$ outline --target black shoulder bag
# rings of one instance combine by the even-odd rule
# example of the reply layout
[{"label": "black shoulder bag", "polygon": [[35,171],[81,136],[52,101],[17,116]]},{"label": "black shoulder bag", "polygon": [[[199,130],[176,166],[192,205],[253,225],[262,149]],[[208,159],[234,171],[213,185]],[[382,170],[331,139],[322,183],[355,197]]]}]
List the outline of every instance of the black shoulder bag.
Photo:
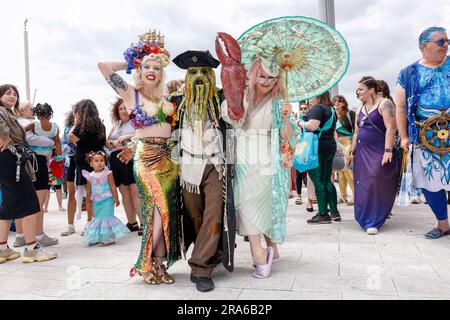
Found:
[{"label": "black shoulder bag", "polygon": [[7,148],[17,159],[16,164],[17,164],[16,169],[16,182],[20,182],[20,178],[21,166],[24,164],[28,161],[30,161],[33,167],[33,169],[36,173],[37,163],[37,161],[35,155],[35,153],[28,144],[19,144],[11,145],[11,144],[7,146]]}]

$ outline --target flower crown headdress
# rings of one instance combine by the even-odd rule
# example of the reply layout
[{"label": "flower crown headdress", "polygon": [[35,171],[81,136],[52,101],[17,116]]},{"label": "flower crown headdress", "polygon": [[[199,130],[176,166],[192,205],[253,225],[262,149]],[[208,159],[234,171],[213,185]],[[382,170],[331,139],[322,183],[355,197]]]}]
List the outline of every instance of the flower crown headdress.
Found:
[{"label": "flower crown headdress", "polygon": [[160,62],[162,67],[166,67],[170,62],[170,55],[168,51],[164,48],[164,36],[159,33],[161,32],[156,33],[156,30],[153,30],[139,36],[140,42],[131,44],[131,47],[127,49],[124,53],[124,57],[128,64],[127,73],[130,74],[133,68],[139,68],[141,64],[144,57],[150,55],[150,59]]}]

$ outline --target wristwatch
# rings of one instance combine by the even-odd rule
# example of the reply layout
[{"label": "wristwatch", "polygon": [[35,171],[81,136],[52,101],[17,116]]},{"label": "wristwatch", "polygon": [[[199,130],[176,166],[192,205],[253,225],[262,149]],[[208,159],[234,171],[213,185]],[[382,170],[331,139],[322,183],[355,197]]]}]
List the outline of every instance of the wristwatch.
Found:
[{"label": "wristwatch", "polygon": [[393,152],[392,148],[385,148],[384,152],[387,153],[392,153]]}]

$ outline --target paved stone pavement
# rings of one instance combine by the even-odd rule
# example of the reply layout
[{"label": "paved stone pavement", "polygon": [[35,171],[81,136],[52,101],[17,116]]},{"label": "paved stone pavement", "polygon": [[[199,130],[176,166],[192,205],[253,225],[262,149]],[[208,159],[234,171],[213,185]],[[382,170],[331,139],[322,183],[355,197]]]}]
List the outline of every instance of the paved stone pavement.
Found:
[{"label": "paved stone pavement", "polygon": [[[199,293],[189,279],[190,271],[186,261],[179,261],[170,270],[177,282],[172,285],[151,286],[144,283],[140,277],[130,278],[129,271],[136,259],[140,245],[140,237],[133,233],[109,247],[83,247],[79,232],[84,225],[85,213],[82,220],[76,221],[77,234],[67,237],[59,236],[66,223],[66,214],[56,211],[56,201],[53,192],[49,212],[46,218],[46,232],[51,236],[58,236],[60,244],[50,248],[60,255],[56,260],[26,265],[19,259],[0,265],[0,299],[152,299],[170,299],[174,300],[197,299],[234,300],[291,299],[450,299],[450,237],[433,240],[424,239],[423,234],[434,227],[435,219],[429,208],[422,204],[404,208],[394,207],[393,216],[375,237],[366,235],[353,218],[353,207],[340,206],[343,222],[316,226],[307,225],[306,220],[312,214],[305,211],[305,205],[297,206],[290,200],[287,218],[288,232],[286,241],[280,248],[283,261],[274,265],[269,279],[253,279],[251,275],[253,270],[248,243],[244,242],[242,237],[237,237],[237,248],[235,254],[235,273],[229,273],[220,265],[213,274],[217,289],[208,293]],[[124,211],[120,208],[116,215],[125,222]],[[11,246],[15,235],[11,233],[9,241]]]}]

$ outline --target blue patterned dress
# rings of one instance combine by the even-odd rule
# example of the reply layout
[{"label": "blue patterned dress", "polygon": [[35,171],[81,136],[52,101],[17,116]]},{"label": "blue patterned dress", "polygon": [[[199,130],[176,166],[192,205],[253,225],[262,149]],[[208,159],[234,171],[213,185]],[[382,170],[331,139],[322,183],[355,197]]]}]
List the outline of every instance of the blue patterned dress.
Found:
[{"label": "blue patterned dress", "polygon": [[[424,123],[428,118],[441,113],[442,107],[448,115],[450,112],[450,60],[448,56],[443,66],[432,68],[424,66],[419,63],[417,67],[417,71],[419,80],[419,89],[420,95],[417,107],[415,113],[417,122]],[[420,138],[420,132],[421,128],[417,126],[419,132],[413,153],[413,185],[417,188],[423,188],[431,192],[437,192],[441,190],[450,191],[450,154],[445,154],[442,160],[440,154],[432,152],[424,147],[416,148],[417,145],[421,143]],[[405,73],[401,72],[397,82],[405,89]],[[440,147],[441,139],[434,139],[433,146]],[[428,132],[426,134],[428,138],[434,137],[436,133]],[[445,147],[450,146],[450,138],[445,141]]]}]

